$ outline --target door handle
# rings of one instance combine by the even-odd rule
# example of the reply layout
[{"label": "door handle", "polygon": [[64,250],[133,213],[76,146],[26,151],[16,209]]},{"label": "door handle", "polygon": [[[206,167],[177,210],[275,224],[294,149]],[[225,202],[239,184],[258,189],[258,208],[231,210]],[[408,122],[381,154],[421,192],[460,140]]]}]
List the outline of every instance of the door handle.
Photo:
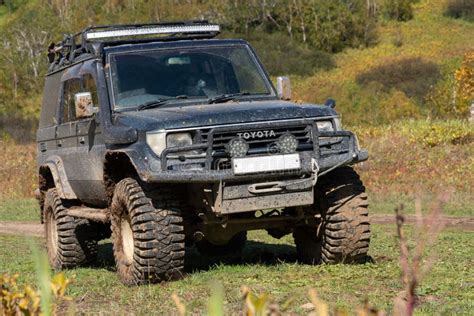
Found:
[{"label": "door handle", "polygon": [[79,136],[79,143],[83,145],[85,144],[85,137],[81,136],[80,138]]},{"label": "door handle", "polygon": [[45,143],[40,143],[39,146],[41,152],[43,152],[47,151],[47,148]]},{"label": "door handle", "polygon": [[57,140],[57,144],[56,142],[57,146],[58,147],[62,147],[62,141],[61,140]]}]

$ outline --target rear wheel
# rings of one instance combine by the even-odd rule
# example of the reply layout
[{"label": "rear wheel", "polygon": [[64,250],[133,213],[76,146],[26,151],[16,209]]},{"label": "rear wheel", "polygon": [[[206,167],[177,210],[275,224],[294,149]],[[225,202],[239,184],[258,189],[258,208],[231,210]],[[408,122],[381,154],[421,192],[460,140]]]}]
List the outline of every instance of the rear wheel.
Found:
[{"label": "rear wheel", "polygon": [[123,283],[130,285],[138,285],[146,283],[154,283],[166,280],[178,278],[182,276],[184,265],[184,235],[182,219],[179,210],[174,208],[163,200],[151,200],[145,194],[142,188],[136,180],[127,178],[118,183],[115,187],[111,208],[111,223],[114,254],[118,274]]},{"label": "rear wheel", "polygon": [[238,233],[231,238],[226,244],[221,245],[217,245],[212,243],[205,238],[201,240],[196,242],[196,246],[199,252],[204,255],[209,256],[222,256],[232,254],[241,254],[245,246],[247,239],[247,232],[243,231]]},{"label": "rear wheel", "polygon": [[57,193],[56,189],[50,189],[45,193],[44,210],[45,231],[48,255],[51,266],[55,269],[73,268],[75,267],[89,264],[95,260],[97,255],[97,233],[94,224],[85,219],[78,219],[67,215],[67,207]]},{"label": "rear wheel", "polygon": [[321,213],[321,221],[318,227],[310,226],[302,226],[295,228],[293,235],[299,256],[302,261],[313,264],[321,263],[362,262],[366,260],[370,241],[370,226],[368,216],[368,204],[365,189],[357,173],[350,167],[343,167],[335,170],[319,180],[316,190],[316,202],[311,211]]}]

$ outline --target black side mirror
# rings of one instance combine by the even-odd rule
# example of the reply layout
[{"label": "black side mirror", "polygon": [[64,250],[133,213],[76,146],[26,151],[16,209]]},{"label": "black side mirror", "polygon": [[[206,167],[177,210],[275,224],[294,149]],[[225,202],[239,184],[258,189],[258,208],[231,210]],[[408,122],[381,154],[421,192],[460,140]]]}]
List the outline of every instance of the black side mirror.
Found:
[{"label": "black side mirror", "polygon": [[335,108],[336,104],[336,101],[333,99],[327,99],[325,103],[323,104],[331,108]]}]

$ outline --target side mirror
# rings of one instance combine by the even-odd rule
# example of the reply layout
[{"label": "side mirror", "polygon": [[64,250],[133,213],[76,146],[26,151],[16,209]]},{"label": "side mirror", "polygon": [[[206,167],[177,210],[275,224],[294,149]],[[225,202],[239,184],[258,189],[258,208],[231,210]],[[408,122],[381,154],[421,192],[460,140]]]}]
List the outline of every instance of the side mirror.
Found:
[{"label": "side mirror", "polygon": [[333,99],[327,99],[325,103],[325,105],[331,108],[335,108],[336,104],[336,101]]},{"label": "side mirror", "polygon": [[277,77],[277,89],[278,97],[283,100],[290,100],[291,98],[291,86],[290,79],[287,77]]},{"label": "side mirror", "polygon": [[76,118],[80,119],[83,118],[87,118],[92,116],[96,113],[98,112],[98,108],[94,107],[92,96],[90,92],[81,92],[83,93],[79,93],[75,94],[75,102]]}]

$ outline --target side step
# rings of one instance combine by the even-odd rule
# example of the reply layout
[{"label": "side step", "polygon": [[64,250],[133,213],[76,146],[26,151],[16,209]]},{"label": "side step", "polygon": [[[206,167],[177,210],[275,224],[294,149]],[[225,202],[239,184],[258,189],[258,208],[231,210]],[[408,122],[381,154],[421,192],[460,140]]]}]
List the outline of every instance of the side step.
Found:
[{"label": "side step", "polygon": [[98,222],[107,223],[110,221],[109,217],[109,213],[108,209],[100,209],[94,208],[84,207],[80,206],[82,207],[73,207],[69,209],[68,210],[68,215],[73,217],[82,218]]}]

